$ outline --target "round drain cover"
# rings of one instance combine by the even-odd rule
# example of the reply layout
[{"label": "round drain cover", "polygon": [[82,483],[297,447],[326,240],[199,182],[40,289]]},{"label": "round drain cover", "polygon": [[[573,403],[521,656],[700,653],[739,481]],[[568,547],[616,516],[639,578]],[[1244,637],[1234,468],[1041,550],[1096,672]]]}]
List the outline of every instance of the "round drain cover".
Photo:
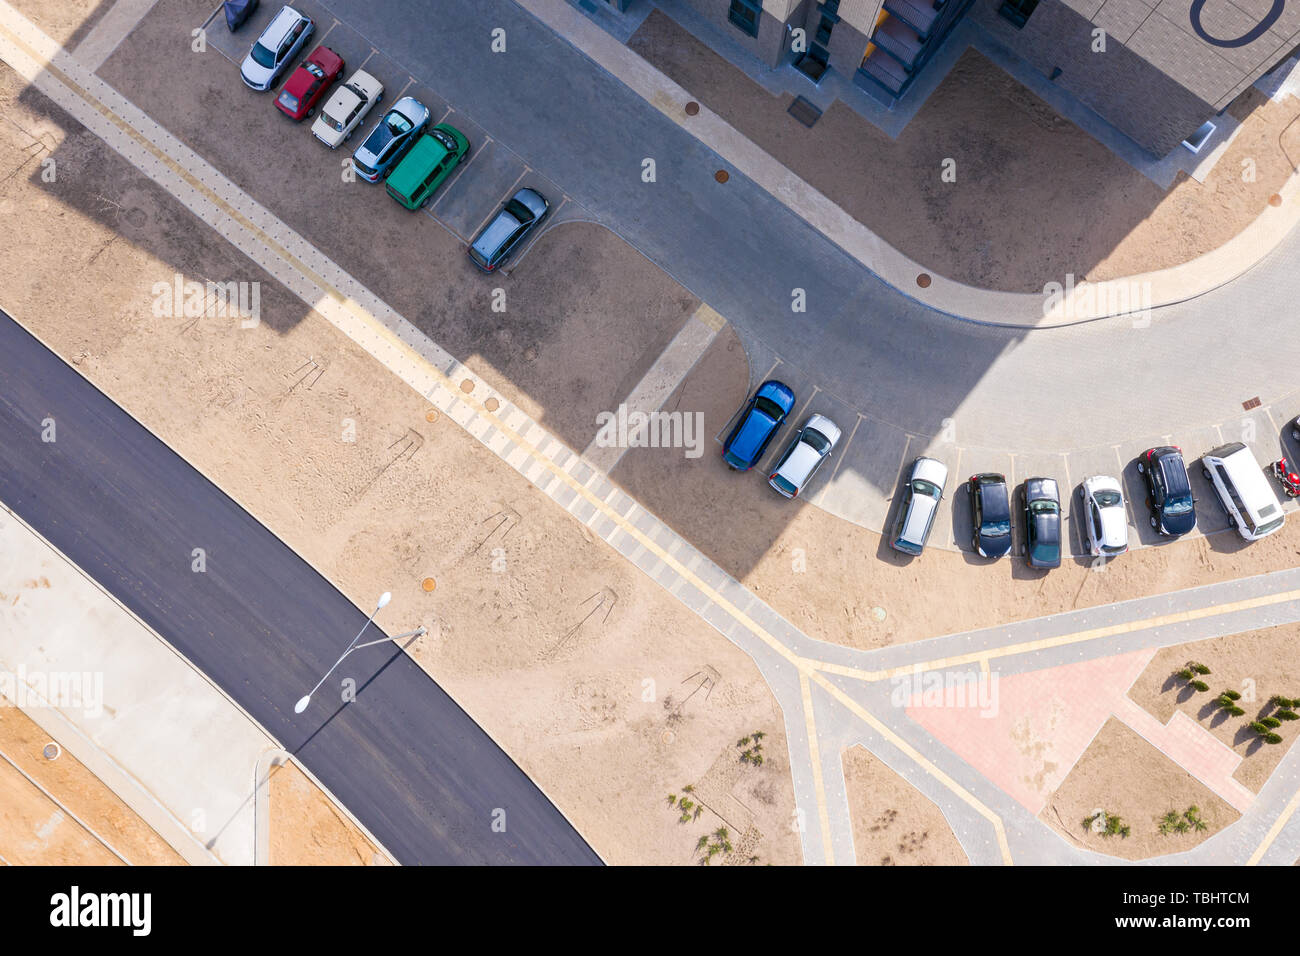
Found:
[{"label": "round drain cover", "polygon": [[686,104],[684,109],[687,115],[693,116],[698,114],[700,108],[698,102],[692,101]]},{"label": "round drain cover", "polygon": [[887,611],[882,607],[876,606],[871,609],[871,615],[874,620],[878,622],[883,622],[887,616]]},{"label": "round drain cover", "polygon": [[495,412],[499,407],[499,401],[494,397],[490,397],[485,401],[484,406],[488,412]]},{"label": "round drain cover", "polygon": [[718,170],[715,174],[714,178],[719,183],[726,183],[729,179],[729,173],[725,170]]},{"label": "round drain cover", "polygon": [[920,288],[928,288],[931,284],[931,278],[929,274],[923,273],[918,275],[916,280],[917,284]]},{"label": "round drain cover", "polygon": [[55,742],[51,741],[45,745],[42,752],[44,757],[48,760],[56,760],[61,754],[61,747]]},{"label": "round drain cover", "polygon": [[426,592],[433,592],[436,588],[436,582],[434,578],[430,577],[426,577],[422,582],[422,589]]}]

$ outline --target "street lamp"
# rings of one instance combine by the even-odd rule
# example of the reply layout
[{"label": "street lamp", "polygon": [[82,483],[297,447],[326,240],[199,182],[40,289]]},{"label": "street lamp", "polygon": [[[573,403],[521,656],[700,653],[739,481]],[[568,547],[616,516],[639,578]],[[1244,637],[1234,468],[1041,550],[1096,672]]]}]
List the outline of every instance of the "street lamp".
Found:
[{"label": "street lamp", "polygon": [[379,611],[391,601],[391,592],[384,592],[380,597],[374,610],[361,629],[338,659],[308,694],[304,695],[296,704],[294,710],[295,714],[301,714],[309,706],[312,696],[333,672],[352,651],[377,644],[400,640],[409,637],[421,636],[426,632],[426,628],[422,626],[414,631],[392,637],[386,637],[380,640],[372,641],[361,644],[357,643]]}]

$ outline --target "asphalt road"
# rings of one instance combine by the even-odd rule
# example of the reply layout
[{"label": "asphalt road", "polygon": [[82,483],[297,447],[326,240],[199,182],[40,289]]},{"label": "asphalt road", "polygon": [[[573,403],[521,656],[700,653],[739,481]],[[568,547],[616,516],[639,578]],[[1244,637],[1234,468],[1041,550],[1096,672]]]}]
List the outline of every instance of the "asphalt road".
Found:
[{"label": "asphalt road", "polygon": [[[779,355],[787,367],[781,373],[803,395],[816,386],[850,410],[914,436],[938,436],[952,420],[960,445],[1044,456],[1213,425],[1239,413],[1244,400],[1260,395],[1265,405],[1291,398],[1300,341],[1293,333],[1292,305],[1300,295],[1299,236],[1294,233],[1258,269],[1224,289],[1153,313],[1148,326],[1128,317],[1033,333],[974,325],[932,312],[881,281],[763,189],[734,171],[725,186],[713,181],[720,157],[510,0],[440,0],[434,12],[424,0],[325,0],[320,4],[503,143],[727,318],[744,338],[756,377]],[[808,312],[791,313],[794,288],[806,290]],[[642,160],[656,159],[656,183],[641,182]],[[893,448],[887,479],[866,479],[888,491],[896,478]],[[889,175],[865,157],[853,157],[867,175]],[[505,29],[506,52],[491,51],[491,32]]]},{"label": "asphalt road", "polygon": [[[204,672],[301,761],[403,864],[599,864],[599,857],[522,771],[424,671],[390,644],[355,652],[335,676],[355,678],[358,698],[346,706],[334,704],[328,683],[302,717],[292,714],[294,702],[320,678],[367,617],[266,528],[0,311],[0,499]],[[191,570],[195,547],[206,552],[206,572]],[[56,441],[41,441],[44,420],[54,420]],[[505,832],[493,831],[498,809],[504,811]]]}]

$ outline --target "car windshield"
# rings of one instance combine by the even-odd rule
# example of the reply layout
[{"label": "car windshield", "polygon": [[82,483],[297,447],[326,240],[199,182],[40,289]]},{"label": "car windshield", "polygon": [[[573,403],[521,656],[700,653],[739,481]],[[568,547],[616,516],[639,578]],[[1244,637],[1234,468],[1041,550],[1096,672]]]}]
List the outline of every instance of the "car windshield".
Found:
[{"label": "car windshield", "polygon": [[372,176],[375,175],[376,170],[367,164],[359,160],[354,155],[352,162],[357,169],[364,174]]},{"label": "car windshield", "polygon": [[1033,514],[1053,514],[1058,511],[1058,507],[1056,503],[1051,501],[1032,501],[1029,506],[1029,511]]},{"label": "car windshield", "polygon": [[322,121],[330,128],[337,132],[343,132],[345,128],[344,122],[327,113],[322,113]]},{"label": "car windshield", "polygon": [[1048,563],[1056,561],[1059,557],[1059,545],[1054,542],[1048,542],[1040,540],[1034,544],[1032,551],[1032,555],[1035,561]]},{"label": "car windshield", "polygon": [[1281,527],[1284,522],[1284,515],[1279,517],[1256,528],[1255,533],[1258,538],[1271,533]]},{"label": "car windshield", "polygon": [[276,63],[275,54],[262,45],[259,41],[254,44],[250,53],[251,57],[258,65],[269,69],[274,67]]},{"label": "car windshield", "polygon": [[990,537],[998,537],[1010,534],[1011,525],[1008,519],[983,522],[981,526],[980,531],[982,535]]},{"label": "car windshield", "polygon": [[1103,544],[1100,549],[1103,553],[1110,554],[1118,554],[1123,553],[1126,549],[1126,545],[1107,545]]},{"label": "car windshield", "polygon": [[387,126],[394,136],[398,136],[407,133],[413,128],[413,124],[405,117],[398,113],[390,113],[387,119]]},{"label": "car windshield", "polygon": [[772,482],[789,495],[794,495],[797,491],[796,486],[783,476],[777,474],[772,477]]},{"label": "car windshield", "polygon": [[1182,497],[1171,499],[1165,505],[1165,512],[1170,515],[1182,515],[1192,512],[1193,508],[1193,499],[1189,496]]},{"label": "car windshield", "polygon": [[806,429],[803,433],[802,440],[820,454],[824,453],[829,449],[830,444],[826,438],[814,429]]},{"label": "car windshield", "polygon": [[429,132],[430,135],[445,147],[449,151],[454,152],[458,149],[458,145],[453,137],[441,130],[435,129]]},{"label": "car windshield", "polygon": [[325,74],[322,68],[315,63],[308,62],[306,66],[307,71],[317,78],[324,78]]},{"label": "car windshield", "polygon": [[940,497],[940,491],[936,485],[931,482],[924,479],[914,479],[911,483],[911,487],[914,493],[937,499]]},{"label": "car windshield", "polygon": [[512,198],[504,206],[505,210],[519,223],[525,223],[529,222],[534,218],[532,212],[520,202]]},{"label": "car windshield", "polygon": [[784,413],[776,403],[764,396],[760,396],[755,399],[755,408],[774,420],[779,420]]},{"label": "car windshield", "polygon": [[1094,496],[1095,500],[1100,507],[1111,507],[1121,505],[1121,496],[1117,491],[1106,489],[1097,491]]},{"label": "car windshield", "polygon": [[291,112],[296,112],[299,106],[299,102],[298,98],[287,91],[283,91],[279,98],[279,103]]}]

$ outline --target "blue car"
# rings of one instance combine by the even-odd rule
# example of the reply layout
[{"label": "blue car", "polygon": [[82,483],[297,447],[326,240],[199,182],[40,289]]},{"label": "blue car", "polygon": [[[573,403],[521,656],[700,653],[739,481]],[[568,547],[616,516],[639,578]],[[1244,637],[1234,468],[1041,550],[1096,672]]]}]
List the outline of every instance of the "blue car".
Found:
[{"label": "blue car", "polygon": [[761,459],[770,441],[785,421],[795,402],[794,393],[787,385],[775,380],[770,380],[761,385],[742,411],[736,424],[724,443],[723,458],[731,469],[742,471],[749,470]]}]

